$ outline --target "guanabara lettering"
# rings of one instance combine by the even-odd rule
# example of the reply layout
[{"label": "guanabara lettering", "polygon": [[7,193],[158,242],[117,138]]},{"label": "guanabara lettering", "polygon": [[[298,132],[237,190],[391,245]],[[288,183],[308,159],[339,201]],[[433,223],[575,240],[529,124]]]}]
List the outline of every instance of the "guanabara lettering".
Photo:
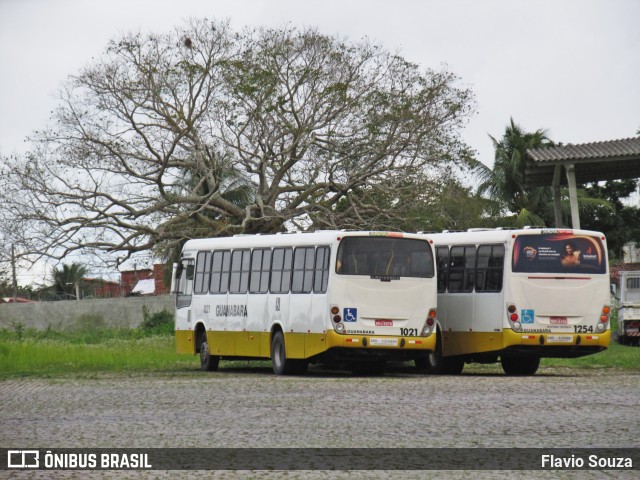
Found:
[{"label": "guanabara lettering", "polygon": [[216,316],[219,317],[225,316],[240,317],[247,317],[247,305],[217,305],[216,308]]}]

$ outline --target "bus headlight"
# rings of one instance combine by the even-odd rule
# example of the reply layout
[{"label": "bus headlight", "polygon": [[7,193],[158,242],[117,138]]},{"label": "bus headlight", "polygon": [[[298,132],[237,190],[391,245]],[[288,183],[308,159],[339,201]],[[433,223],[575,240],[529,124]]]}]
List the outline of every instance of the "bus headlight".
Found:
[{"label": "bus headlight", "polygon": [[339,323],[335,325],[334,328],[338,333],[344,333],[345,327],[343,323]]},{"label": "bus headlight", "polygon": [[599,332],[603,332],[605,329],[605,324],[601,323],[599,323],[596,328]]},{"label": "bus headlight", "polygon": [[512,326],[512,328],[516,331],[517,331],[521,330],[521,326],[520,322],[514,322]]}]

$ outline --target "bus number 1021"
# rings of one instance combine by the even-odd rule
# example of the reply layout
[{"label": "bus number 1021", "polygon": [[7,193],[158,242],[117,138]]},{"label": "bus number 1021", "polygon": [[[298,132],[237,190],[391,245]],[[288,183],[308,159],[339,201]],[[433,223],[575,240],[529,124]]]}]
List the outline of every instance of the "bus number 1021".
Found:
[{"label": "bus number 1021", "polygon": [[401,336],[418,336],[418,329],[416,328],[400,328],[400,332]]}]

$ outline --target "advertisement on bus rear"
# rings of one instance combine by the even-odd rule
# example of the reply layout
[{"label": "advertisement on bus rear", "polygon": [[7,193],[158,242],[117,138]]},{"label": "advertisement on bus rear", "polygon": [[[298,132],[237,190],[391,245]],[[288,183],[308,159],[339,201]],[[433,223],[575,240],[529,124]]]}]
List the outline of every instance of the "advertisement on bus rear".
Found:
[{"label": "advertisement on bus rear", "polygon": [[606,257],[603,244],[600,238],[592,236],[575,234],[533,234],[531,235],[521,235],[516,238],[513,249],[512,268],[514,272],[563,274],[567,273],[600,274],[606,273]]}]

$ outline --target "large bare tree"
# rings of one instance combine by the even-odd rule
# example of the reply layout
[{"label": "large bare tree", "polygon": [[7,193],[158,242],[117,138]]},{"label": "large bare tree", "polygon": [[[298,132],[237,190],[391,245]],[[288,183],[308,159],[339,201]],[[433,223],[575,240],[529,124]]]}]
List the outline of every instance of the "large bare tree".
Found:
[{"label": "large bare tree", "polygon": [[458,78],[447,70],[426,71],[400,57],[366,41],[356,43],[320,34],[313,29],[299,30],[293,28],[234,31],[225,23],[195,20],[167,35],[130,34],[110,43],[104,56],[70,79],[62,88],[59,107],[53,114],[53,124],[32,136],[33,149],[25,156],[4,159],[0,201],[23,234],[24,251],[60,258],[77,250],[103,251],[127,257],[137,252],[178,244],[187,238],[241,233],[278,232],[292,224],[304,228],[392,228],[403,214],[400,197],[415,196],[410,187],[422,183],[435,163],[464,159],[468,151],[459,137],[460,128],[474,108],[471,91],[458,86]]}]

